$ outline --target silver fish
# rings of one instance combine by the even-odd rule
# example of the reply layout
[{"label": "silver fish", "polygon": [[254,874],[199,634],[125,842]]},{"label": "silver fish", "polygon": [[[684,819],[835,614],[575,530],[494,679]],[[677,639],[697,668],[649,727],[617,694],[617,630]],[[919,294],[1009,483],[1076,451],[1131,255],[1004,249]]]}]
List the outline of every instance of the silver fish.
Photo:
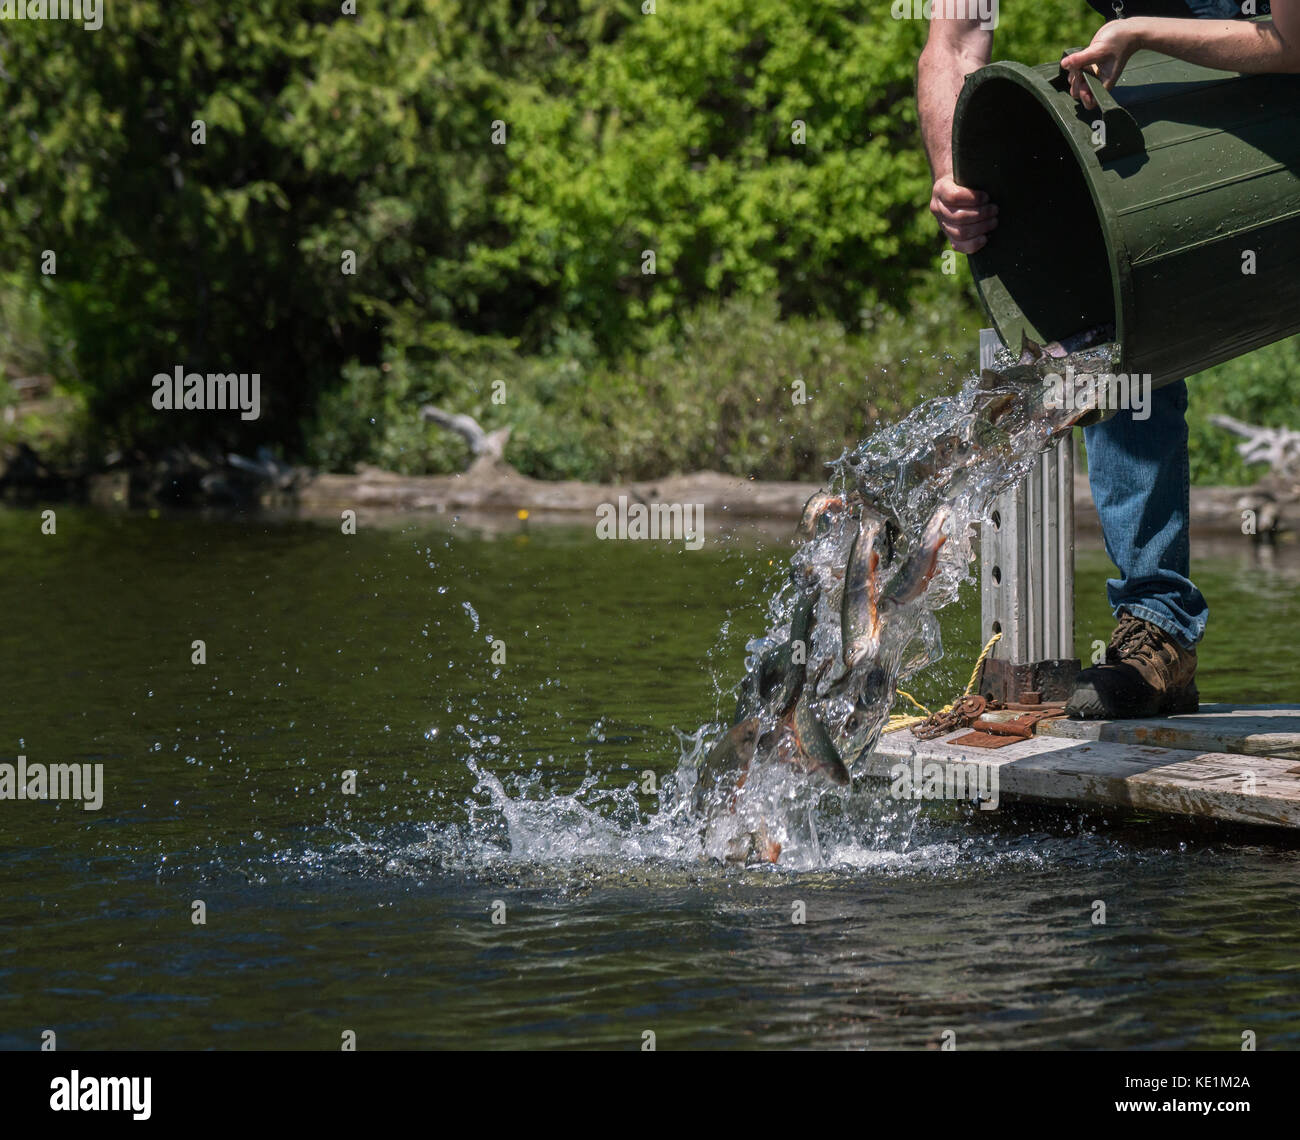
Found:
[{"label": "silver fish", "polygon": [[858,524],[858,530],[852,545],[844,579],[841,620],[842,657],[850,669],[856,662],[877,653],[880,642],[880,616],[882,565],[881,541],[885,528],[885,521],[864,512]]},{"label": "silver fish", "polygon": [[708,836],[720,841],[728,861],[777,861],[782,849],[767,818],[745,810],[744,797],[758,767],[783,768],[826,787],[849,784],[854,766],[873,748],[889,718],[900,673],[916,671],[940,653],[933,610],[949,596],[931,589],[945,565],[942,590],[953,590],[972,557],[965,534],[956,534],[954,505],[962,495],[976,512],[1019,478],[1030,460],[1096,409],[1061,405],[1051,398],[1051,378],[1069,371],[1106,375],[1112,370],[1118,346],[1104,342],[1110,330],[1090,331],[1044,347],[1027,340],[1015,365],[985,371],[957,397],[921,406],[897,430],[879,433],[844,460],[845,489],[820,491],[806,503],[797,531],[804,544],[791,565],[796,592],[788,623],[769,635],[741,686],[734,722],[699,761],[694,796]]}]

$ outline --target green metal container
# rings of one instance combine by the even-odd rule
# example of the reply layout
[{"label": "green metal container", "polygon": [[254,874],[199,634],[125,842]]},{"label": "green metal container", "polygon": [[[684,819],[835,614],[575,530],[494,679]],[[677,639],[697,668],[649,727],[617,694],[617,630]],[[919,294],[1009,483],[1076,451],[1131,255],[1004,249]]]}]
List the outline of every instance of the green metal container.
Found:
[{"label": "green metal container", "polygon": [[1246,76],[1211,70],[1146,50],[1134,54],[1112,95],[1093,79],[1089,85],[1100,107],[1089,111],[1068,94],[1068,82],[1058,65],[991,64],[968,76],[956,106],[953,128],[954,178],[961,184],[986,191],[999,207],[999,226],[970,261],[982,301],[1004,342],[1018,348],[1022,332],[1042,343],[1113,322],[1121,349],[1120,370],[1162,385],[1300,331],[1300,75]]}]

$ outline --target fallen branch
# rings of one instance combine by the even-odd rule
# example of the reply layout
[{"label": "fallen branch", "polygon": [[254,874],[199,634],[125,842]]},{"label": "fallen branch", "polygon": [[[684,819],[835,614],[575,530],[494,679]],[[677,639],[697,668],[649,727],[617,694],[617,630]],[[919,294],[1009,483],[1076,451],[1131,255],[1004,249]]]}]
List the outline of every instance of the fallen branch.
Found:
[{"label": "fallen branch", "polygon": [[473,417],[463,413],[450,413],[432,405],[423,405],[420,410],[420,416],[426,422],[432,422],[463,437],[469,446],[472,458],[466,474],[473,475],[508,467],[504,457],[504,451],[511,433],[511,427],[506,427],[487,432]]},{"label": "fallen branch", "polygon": [[1287,428],[1271,428],[1246,424],[1226,415],[1214,415],[1209,421],[1213,425],[1245,439],[1235,449],[1246,463],[1266,463],[1272,473],[1280,475],[1300,475],[1300,432]]},{"label": "fallen branch", "polygon": [[1300,432],[1287,428],[1271,428],[1247,424],[1225,415],[1215,415],[1209,420],[1212,424],[1244,439],[1235,449],[1246,463],[1265,463],[1270,471],[1253,486],[1243,490],[1234,506],[1246,520],[1246,512],[1253,512],[1253,533],[1257,539],[1270,538],[1284,528],[1284,508],[1300,499]]}]

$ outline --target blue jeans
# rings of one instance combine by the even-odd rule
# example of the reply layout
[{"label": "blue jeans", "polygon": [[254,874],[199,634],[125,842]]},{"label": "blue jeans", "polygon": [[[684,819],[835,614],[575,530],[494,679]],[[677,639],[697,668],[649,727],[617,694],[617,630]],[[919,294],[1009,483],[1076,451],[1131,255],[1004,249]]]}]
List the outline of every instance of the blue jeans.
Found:
[{"label": "blue jeans", "polygon": [[[1187,388],[1183,380],[1153,392],[1150,419],[1134,422],[1131,412],[1122,410],[1108,421],[1085,430],[1091,490],[1100,518],[1107,552],[1121,576],[1107,581],[1108,600],[1116,616],[1123,609],[1159,627],[1189,648],[1202,638],[1208,618],[1208,603],[1190,579],[1188,434],[1185,419]],[[1201,18],[1242,18],[1238,0],[1184,0],[1191,16]],[[1125,15],[1142,15],[1143,0],[1125,3]],[[1258,15],[1270,14],[1267,3],[1258,4]]]},{"label": "blue jeans", "polygon": [[1107,581],[1108,600],[1115,615],[1124,609],[1162,629],[1190,649],[1203,635],[1208,616],[1207,601],[1190,579],[1188,433],[1185,418],[1188,395],[1185,381],[1176,381],[1151,393],[1149,418],[1137,421],[1130,410],[1120,410],[1109,421],[1084,429],[1090,483],[1102,528],[1107,553],[1121,574]]},{"label": "blue jeans", "polygon": [[[1238,0],[1184,0],[1192,15],[1198,18],[1209,18],[1224,19],[1245,18]],[[1269,0],[1262,0],[1256,6],[1256,10],[1253,15],[1271,15]]]}]

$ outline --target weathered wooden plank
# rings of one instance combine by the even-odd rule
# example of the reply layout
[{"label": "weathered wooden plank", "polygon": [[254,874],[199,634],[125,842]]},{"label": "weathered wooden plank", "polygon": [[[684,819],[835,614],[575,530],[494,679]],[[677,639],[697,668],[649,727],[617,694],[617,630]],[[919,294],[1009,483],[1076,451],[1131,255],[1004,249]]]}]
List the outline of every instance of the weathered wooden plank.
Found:
[{"label": "weathered wooden plank", "polygon": [[886,734],[864,769],[866,775],[889,780],[891,767],[912,757],[964,766],[989,765],[997,769],[998,796],[1021,797],[1052,802],[1119,806],[1158,812],[1288,828],[1300,828],[1300,772],[1294,759],[1088,740],[1081,741],[1059,736],[1040,736],[995,750],[962,749],[949,743],[958,732],[933,741],[917,741],[908,731]]},{"label": "weathered wooden plank", "polygon": [[1169,748],[1236,753],[1258,756],[1271,756],[1300,761],[1300,705],[1244,705],[1217,704],[1202,706],[1198,713],[1162,718],[1119,721],[1086,721],[1063,719],[1045,722],[1038,727],[1040,734],[1080,740],[1094,740]]}]

